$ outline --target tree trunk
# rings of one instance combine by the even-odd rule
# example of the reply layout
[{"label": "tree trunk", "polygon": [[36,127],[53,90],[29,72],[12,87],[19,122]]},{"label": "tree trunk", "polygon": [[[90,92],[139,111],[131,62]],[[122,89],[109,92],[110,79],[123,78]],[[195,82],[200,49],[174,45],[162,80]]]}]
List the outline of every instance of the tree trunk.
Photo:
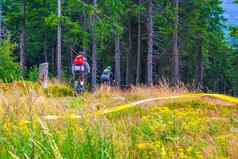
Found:
[{"label": "tree trunk", "polygon": [[76,80],[75,79],[75,73],[74,73],[72,65],[73,65],[74,54],[72,50],[73,50],[73,46],[71,44],[69,47],[69,54],[70,52],[69,57],[69,71],[72,76],[70,76],[72,81]]},{"label": "tree trunk", "polygon": [[126,84],[127,86],[130,85],[130,63],[131,65],[130,60],[130,56],[132,49],[132,42],[131,27],[131,22],[129,19],[128,32],[128,36],[129,34],[128,38],[129,44],[127,45],[129,45],[126,61]]},{"label": "tree trunk", "polygon": [[[138,18],[138,30],[137,45],[137,60],[136,75],[136,85],[139,85],[140,83],[141,63],[141,14],[139,11]],[[139,5],[141,5],[141,0],[139,0]]]},{"label": "tree trunk", "polygon": [[121,56],[120,49],[120,37],[119,33],[116,33],[115,42],[115,78],[117,86],[120,86],[121,79],[120,64],[120,54]]},{"label": "tree trunk", "polygon": [[[73,59],[73,54],[72,49],[73,49],[71,45],[69,48],[70,55],[69,60],[69,69],[70,73],[74,72],[72,71]],[[73,79],[74,79],[74,78],[73,77]]]},{"label": "tree trunk", "polygon": [[204,71],[203,58],[203,52],[202,48],[203,44],[202,36],[200,34],[198,42],[199,46],[197,56],[196,74],[196,84],[197,88],[202,90],[203,88]]},{"label": "tree trunk", "polygon": [[[61,48],[62,34],[61,36],[62,32],[62,28],[61,23],[60,21],[58,25],[57,38],[57,79],[60,80],[61,78],[62,71],[61,68]],[[58,18],[61,18],[61,0],[57,0],[58,2]]]},{"label": "tree trunk", "polygon": [[43,47],[44,61],[47,62],[48,62],[47,48],[47,43],[46,32],[44,36]]},{"label": "tree trunk", "polygon": [[[48,35],[47,37],[47,32],[44,28],[43,35],[43,49],[44,61],[47,62],[48,62],[48,52],[47,54],[48,49],[47,46],[48,48],[47,41],[48,43],[47,39]],[[47,0],[44,0],[43,2],[43,6],[47,6]]]},{"label": "tree trunk", "polygon": [[147,84],[150,86],[154,85],[153,84],[153,4],[152,0],[149,0],[148,13],[148,47],[147,64]]},{"label": "tree trunk", "polygon": [[25,64],[26,60],[25,58],[26,52],[25,48],[26,38],[26,2],[27,1],[23,0],[23,6],[22,11],[23,17],[21,27],[20,42],[20,64],[23,75],[24,73],[26,65],[25,67],[26,62]]},{"label": "tree trunk", "polygon": [[52,60],[51,58],[52,62],[52,70],[55,75],[55,69],[56,71],[55,67],[56,69],[55,64],[55,47],[52,47],[51,51],[52,55],[51,53],[52,57]]},{"label": "tree trunk", "polygon": [[[93,18],[92,31],[92,82],[91,80],[92,84],[92,90],[93,92],[96,91],[96,80],[97,66],[96,51],[97,53],[96,48],[97,48],[96,41],[96,37],[95,28],[96,18],[94,14]],[[97,5],[97,0],[93,0],[93,6],[96,7]]]},{"label": "tree trunk", "polygon": [[178,45],[178,33],[179,17],[179,0],[174,0],[175,6],[175,18],[174,29],[172,41],[173,42],[173,46],[172,63],[172,80],[173,84],[178,84],[180,81],[180,63],[179,59],[180,57]]},{"label": "tree trunk", "polygon": [[[87,15],[85,11],[83,11],[83,23],[82,21],[83,25],[83,31],[87,32],[88,30],[88,26],[89,26],[87,22]],[[87,49],[84,43],[83,46],[83,51],[87,57]],[[83,38],[83,40],[84,40],[84,39]]]}]

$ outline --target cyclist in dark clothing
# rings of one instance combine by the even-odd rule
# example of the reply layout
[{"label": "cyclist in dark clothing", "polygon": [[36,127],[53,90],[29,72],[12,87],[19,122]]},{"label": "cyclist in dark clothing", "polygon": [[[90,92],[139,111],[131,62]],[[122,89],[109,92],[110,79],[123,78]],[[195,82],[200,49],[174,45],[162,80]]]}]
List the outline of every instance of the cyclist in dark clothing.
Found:
[{"label": "cyclist in dark clothing", "polygon": [[111,84],[112,80],[112,70],[111,66],[108,66],[108,67],[104,69],[102,74],[100,78],[102,84],[104,84],[111,85],[112,83]]}]

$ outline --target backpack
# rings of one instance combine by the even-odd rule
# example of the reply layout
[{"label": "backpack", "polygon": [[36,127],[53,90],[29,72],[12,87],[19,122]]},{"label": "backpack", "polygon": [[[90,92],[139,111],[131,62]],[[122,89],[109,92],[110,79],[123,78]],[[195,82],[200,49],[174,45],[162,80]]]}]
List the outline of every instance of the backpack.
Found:
[{"label": "backpack", "polygon": [[102,74],[110,76],[111,75],[111,71],[108,69],[104,69]]},{"label": "backpack", "polygon": [[86,60],[84,56],[83,55],[80,55],[76,56],[76,57],[73,62],[73,64],[77,65],[81,65],[85,64],[85,60]]}]

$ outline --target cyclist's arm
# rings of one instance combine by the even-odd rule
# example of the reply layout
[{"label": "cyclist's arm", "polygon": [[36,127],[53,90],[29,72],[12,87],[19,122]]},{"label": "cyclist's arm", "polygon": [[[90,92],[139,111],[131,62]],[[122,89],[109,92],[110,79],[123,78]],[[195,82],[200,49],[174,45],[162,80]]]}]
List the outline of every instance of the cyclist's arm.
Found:
[{"label": "cyclist's arm", "polygon": [[72,68],[71,69],[73,75],[74,73],[74,64],[72,64]]},{"label": "cyclist's arm", "polygon": [[86,61],[85,65],[87,73],[88,73],[92,72],[90,71],[90,67],[88,63]]}]

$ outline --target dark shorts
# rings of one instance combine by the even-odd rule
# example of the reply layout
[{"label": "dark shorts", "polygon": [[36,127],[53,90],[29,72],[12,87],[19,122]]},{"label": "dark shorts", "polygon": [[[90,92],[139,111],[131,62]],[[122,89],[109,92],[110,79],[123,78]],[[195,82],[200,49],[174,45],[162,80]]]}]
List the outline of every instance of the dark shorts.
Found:
[{"label": "dark shorts", "polygon": [[75,71],[74,74],[74,80],[77,80],[75,81],[80,80],[84,79],[84,81],[87,77],[85,72],[77,71]]},{"label": "dark shorts", "polygon": [[110,80],[110,76],[104,74],[100,76],[102,77],[100,78],[101,82],[109,82]]}]

